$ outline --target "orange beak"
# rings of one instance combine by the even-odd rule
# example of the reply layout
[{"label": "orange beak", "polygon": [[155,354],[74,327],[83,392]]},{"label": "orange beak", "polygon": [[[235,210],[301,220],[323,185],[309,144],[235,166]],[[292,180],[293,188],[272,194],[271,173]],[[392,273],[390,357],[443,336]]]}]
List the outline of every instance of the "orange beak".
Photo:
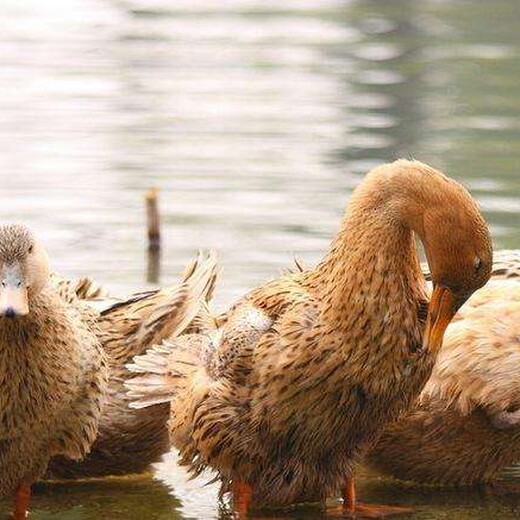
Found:
[{"label": "orange beak", "polygon": [[443,339],[445,331],[457,311],[456,299],[455,294],[448,288],[441,286],[435,286],[432,295],[429,307],[425,331],[423,339],[423,349],[429,352],[437,353],[442,346]]}]

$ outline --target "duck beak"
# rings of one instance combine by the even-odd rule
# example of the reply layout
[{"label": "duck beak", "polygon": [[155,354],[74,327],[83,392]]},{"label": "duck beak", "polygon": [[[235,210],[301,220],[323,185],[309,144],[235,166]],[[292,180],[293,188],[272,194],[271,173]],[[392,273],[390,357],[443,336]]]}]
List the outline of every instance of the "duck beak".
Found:
[{"label": "duck beak", "polygon": [[29,312],[27,289],[19,273],[15,269],[11,268],[6,270],[5,268],[2,279],[2,285],[0,289],[0,316],[12,318],[19,316],[26,316]]},{"label": "duck beak", "polygon": [[438,285],[434,287],[429,307],[425,331],[423,339],[423,350],[435,353],[441,348],[445,331],[447,327],[456,313],[457,309],[457,300],[454,293],[449,288]]}]

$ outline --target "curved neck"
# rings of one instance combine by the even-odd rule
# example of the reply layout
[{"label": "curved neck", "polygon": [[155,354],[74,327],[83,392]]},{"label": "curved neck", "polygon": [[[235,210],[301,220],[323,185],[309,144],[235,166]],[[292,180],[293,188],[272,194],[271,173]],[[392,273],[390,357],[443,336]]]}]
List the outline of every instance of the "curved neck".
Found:
[{"label": "curved neck", "polygon": [[[310,276],[319,278],[325,298],[334,314],[362,309],[365,314],[371,311],[379,315],[387,313],[388,301],[397,299],[411,303],[425,299],[425,282],[421,271],[415,244],[415,233],[422,235],[422,209],[424,202],[421,182],[401,183],[401,174],[388,175],[385,171],[385,175],[371,175],[353,194],[340,230],[333,241],[329,252]],[[403,172],[409,178],[410,172]]]},{"label": "curved neck", "polygon": [[335,238],[329,252],[315,271],[325,284],[332,303],[336,300],[345,301],[346,297],[351,301],[362,303],[365,298],[380,300],[390,296],[395,297],[400,294],[415,298],[423,297],[425,285],[416,249],[413,231],[394,220],[388,220],[375,212],[360,219],[346,218],[341,230]]}]

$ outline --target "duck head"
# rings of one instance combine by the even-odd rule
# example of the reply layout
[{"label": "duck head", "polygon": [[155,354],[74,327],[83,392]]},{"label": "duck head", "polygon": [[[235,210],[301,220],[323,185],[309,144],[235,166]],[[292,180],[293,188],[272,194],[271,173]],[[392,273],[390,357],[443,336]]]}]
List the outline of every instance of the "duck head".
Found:
[{"label": "duck head", "polygon": [[489,230],[476,202],[462,185],[431,167],[418,161],[400,160],[375,168],[369,175],[366,189],[359,198],[362,202],[372,197],[383,210],[385,218],[393,220],[416,233],[423,244],[433,281],[433,291],[430,303],[423,340],[423,349],[435,352],[441,347],[445,330],[457,311],[470,296],[487,282],[492,270],[492,242]]},{"label": "duck head", "polygon": [[441,347],[445,330],[458,310],[476,290],[482,287],[490,277],[492,269],[492,239],[487,225],[476,203],[467,190],[457,182],[442,175],[437,175],[431,183],[433,191],[430,202],[423,210],[421,222],[418,226],[432,277],[433,287],[423,343],[425,349],[436,351]]},{"label": "duck head", "polygon": [[0,317],[15,318],[29,314],[31,301],[45,286],[49,278],[49,268],[48,259],[43,247],[29,228],[21,224],[8,224],[0,226]]}]

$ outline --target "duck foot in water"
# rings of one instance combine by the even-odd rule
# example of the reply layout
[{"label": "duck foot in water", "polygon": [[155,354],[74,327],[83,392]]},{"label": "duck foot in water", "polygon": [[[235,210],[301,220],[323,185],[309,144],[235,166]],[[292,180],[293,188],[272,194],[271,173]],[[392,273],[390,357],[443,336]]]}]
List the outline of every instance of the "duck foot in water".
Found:
[{"label": "duck foot in water", "polygon": [[27,484],[20,484],[16,490],[14,498],[14,505],[13,512],[12,517],[11,515],[12,520],[25,520],[28,515],[28,509],[30,501],[31,491],[31,486]]},{"label": "duck foot in water", "polygon": [[287,517],[269,516],[258,515],[249,513],[253,492],[251,486],[242,482],[234,482],[232,486],[233,500],[234,511],[233,516],[233,520],[287,520]]}]

